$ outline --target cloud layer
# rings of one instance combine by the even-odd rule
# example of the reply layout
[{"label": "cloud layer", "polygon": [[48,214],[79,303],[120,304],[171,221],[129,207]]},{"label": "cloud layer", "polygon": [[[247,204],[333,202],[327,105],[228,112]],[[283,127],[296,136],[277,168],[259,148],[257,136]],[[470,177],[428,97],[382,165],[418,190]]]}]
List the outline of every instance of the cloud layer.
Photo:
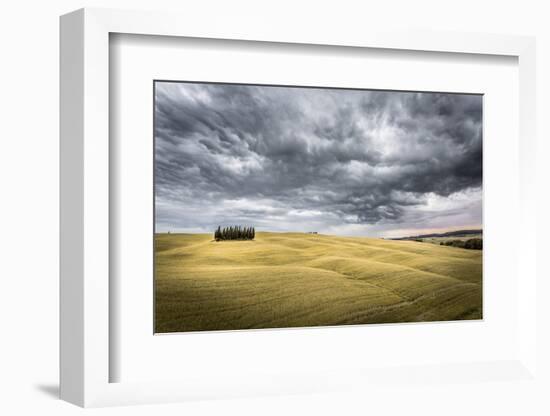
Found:
[{"label": "cloud layer", "polygon": [[350,235],[396,236],[411,231],[481,226],[482,170],[482,97],[478,95],[277,87],[240,85],[157,82],[155,102],[155,187],[157,231],[211,232],[217,225],[240,224],[275,231],[312,231]]}]

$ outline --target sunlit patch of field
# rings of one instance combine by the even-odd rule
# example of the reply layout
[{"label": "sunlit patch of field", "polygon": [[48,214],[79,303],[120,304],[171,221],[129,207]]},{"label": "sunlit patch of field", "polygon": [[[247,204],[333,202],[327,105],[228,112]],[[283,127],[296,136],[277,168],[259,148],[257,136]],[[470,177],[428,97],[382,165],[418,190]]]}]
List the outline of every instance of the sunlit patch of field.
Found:
[{"label": "sunlit patch of field", "polygon": [[482,315],[482,250],[470,250],[411,241],[399,241],[293,233],[258,233],[254,241],[213,241],[210,234],[156,234],[155,239],[155,314],[156,332],[172,332],[331,325],[480,319]]}]

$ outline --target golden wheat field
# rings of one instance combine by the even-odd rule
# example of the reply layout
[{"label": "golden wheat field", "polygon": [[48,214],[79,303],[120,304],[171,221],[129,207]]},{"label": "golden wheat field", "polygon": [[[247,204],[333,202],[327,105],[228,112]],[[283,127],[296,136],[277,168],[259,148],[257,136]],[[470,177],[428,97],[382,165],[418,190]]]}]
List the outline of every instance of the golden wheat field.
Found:
[{"label": "golden wheat field", "polygon": [[251,241],[214,241],[211,234],[156,234],[155,242],[155,333],[171,332],[295,327],[329,325],[481,319],[482,315],[482,252],[418,242],[295,233],[260,233]]}]

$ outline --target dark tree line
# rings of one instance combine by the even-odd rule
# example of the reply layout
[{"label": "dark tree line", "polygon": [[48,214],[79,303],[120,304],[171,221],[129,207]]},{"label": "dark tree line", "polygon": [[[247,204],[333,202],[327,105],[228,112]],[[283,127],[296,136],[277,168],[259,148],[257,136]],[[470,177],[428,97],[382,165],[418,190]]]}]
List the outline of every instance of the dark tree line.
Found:
[{"label": "dark tree line", "polygon": [[442,242],[441,241],[440,245],[450,246],[468,249],[481,250],[483,249],[483,240],[479,238],[473,238],[465,241],[459,240],[453,240]]},{"label": "dark tree line", "polygon": [[254,227],[250,227],[232,226],[222,228],[219,226],[214,233],[214,237],[216,241],[225,240],[253,240],[255,237],[255,231]]}]

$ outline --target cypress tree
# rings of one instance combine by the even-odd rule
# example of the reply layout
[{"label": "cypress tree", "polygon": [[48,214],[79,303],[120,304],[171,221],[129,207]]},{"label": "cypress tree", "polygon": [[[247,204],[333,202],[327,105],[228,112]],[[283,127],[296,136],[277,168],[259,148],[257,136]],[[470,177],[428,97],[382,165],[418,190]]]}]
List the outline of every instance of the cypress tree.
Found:
[{"label": "cypress tree", "polygon": [[233,226],[224,227],[218,226],[214,233],[214,237],[216,241],[223,240],[253,240],[255,237],[255,227],[250,227],[238,225],[231,225]]}]

